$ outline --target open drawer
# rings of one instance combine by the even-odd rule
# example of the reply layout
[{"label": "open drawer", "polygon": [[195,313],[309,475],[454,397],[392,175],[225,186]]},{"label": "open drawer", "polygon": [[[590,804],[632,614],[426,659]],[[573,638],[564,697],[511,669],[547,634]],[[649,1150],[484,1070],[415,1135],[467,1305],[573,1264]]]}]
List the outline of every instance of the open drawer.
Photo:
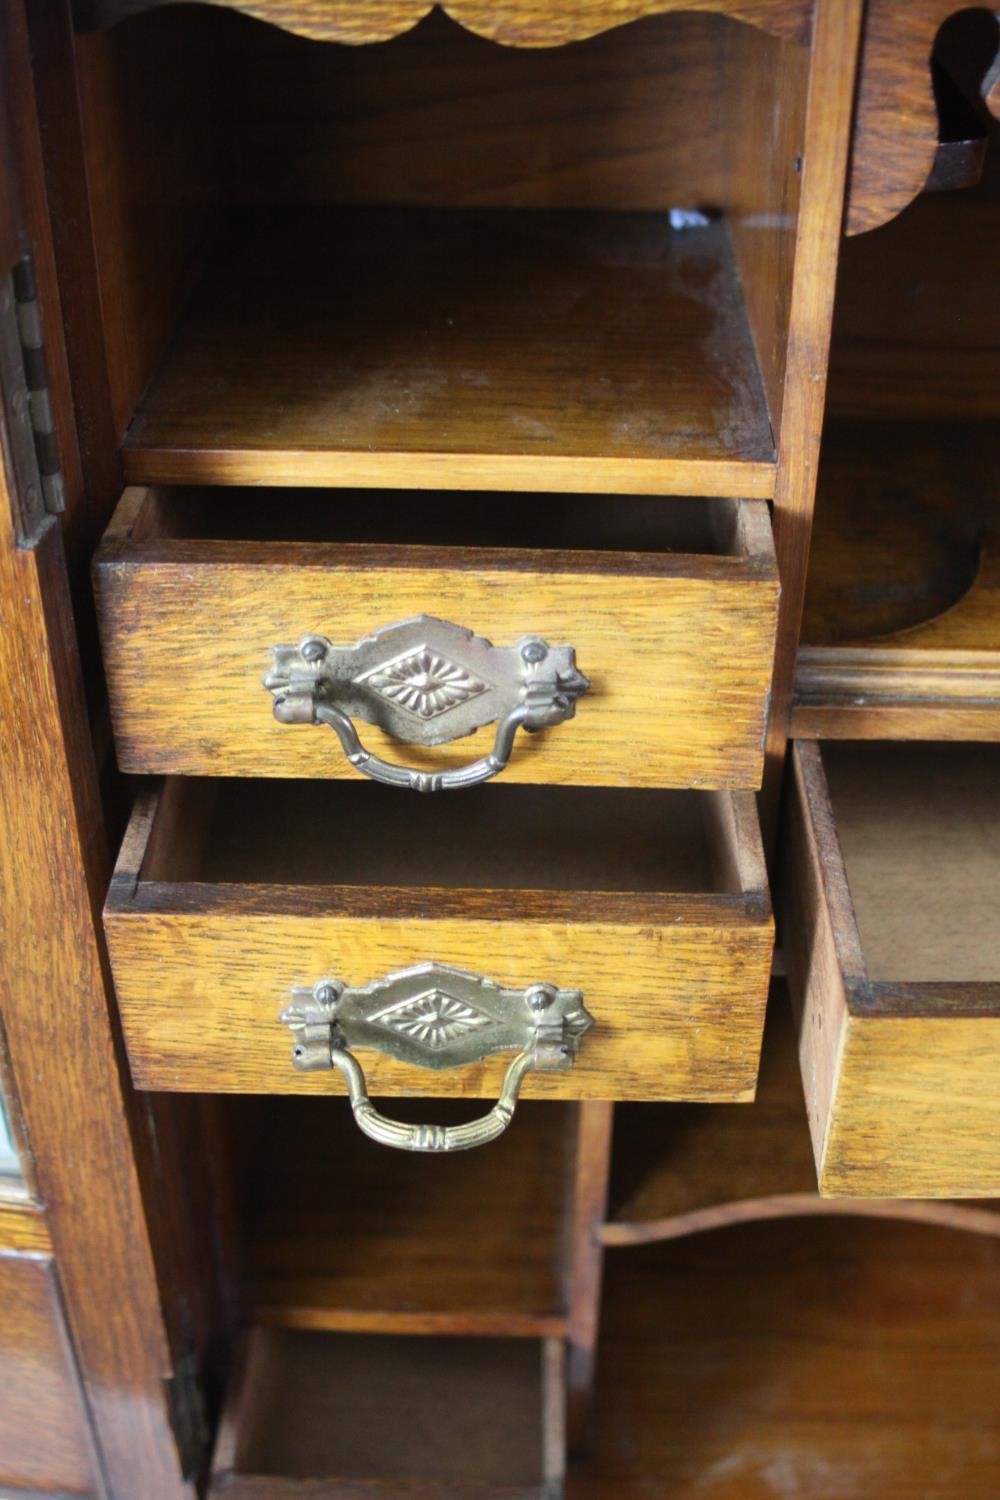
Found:
[{"label": "open drawer", "polygon": [[794,748],[794,792],[783,891],[784,940],[792,992],[799,1014],[799,1050],[821,1191],[830,1195],[904,1197],[994,1196],[1000,1193],[1000,747],[798,742]]},{"label": "open drawer", "polygon": [[[497,988],[510,987],[520,1008],[533,985],[557,988],[559,1017],[584,1009],[594,1024],[579,1040],[571,1068],[526,1072],[522,1092],[540,1097],[735,1100],[753,1096],[772,948],[772,919],[752,793],[610,792],[499,787],[458,797],[419,798],[368,784],[171,779],[145,794],[137,804],[110,890],[105,920],[119,1004],[135,1082],[148,1089],[247,1092],[344,1092],[344,1082],[318,1041],[282,1012],[315,1003],[318,988],[348,986],[352,1006],[368,1004],[368,1024],[354,1040],[373,1094],[497,1097],[519,1040],[503,1031],[495,1054],[470,1056],[465,1043],[494,1037],[487,1023]],[[427,965],[436,971],[411,992],[358,996],[358,989]],[[293,1066],[293,1033],[319,1068]],[[347,1028],[346,993],[336,1023]]]},{"label": "open drawer", "polygon": [[119,764],[127,772],[198,775],[355,778],[355,764],[376,775],[375,761],[347,760],[352,732],[374,758],[412,768],[415,778],[451,773],[495,751],[504,717],[527,712],[503,767],[503,781],[633,787],[752,787],[760,784],[764,722],[771,677],[778,584],[767,505],[762,501],[320,492],[127,490],[96,559],[94,575]]},{"label": "open drawer", "polygon": [[533,1500],[553,1500],[560,1494],[565,1454],[563,1348],[561,1340],[479,1339],[328,1334],[257,1328],[249,1332],[237,1362],[217,1440],[208,1495],[243,1500],[304,1500],[304,1496],[336,1495],[352,1500],[432,1495],[440,1500]]}]

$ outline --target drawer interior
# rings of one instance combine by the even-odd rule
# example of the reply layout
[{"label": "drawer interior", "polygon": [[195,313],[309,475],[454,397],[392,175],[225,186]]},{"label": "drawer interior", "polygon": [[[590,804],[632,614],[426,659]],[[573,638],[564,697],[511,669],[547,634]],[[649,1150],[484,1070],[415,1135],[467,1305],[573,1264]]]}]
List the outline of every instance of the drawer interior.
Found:
[{"label": "drawer interior", "polygon": [[302,1481],[364,1481],[366,1495],[400,1494],[399,1485],[408,1481],[435,1487],[459,1486],[463,1495],[482,1486],[519,1486],[518,1493],[541,1495],[544,1480],[558,1480],[552,1414],[546,1411],[544,1362],[559,1355],[536,1341],[378,1337],[256,1329],[249,1334],[214,1458],[210,1494],[241,1493],[241,1477],[271,1484],[248,1492],[279,1497],[303,1494]]},{"label": "drawer interior", "polygon": [[629,495],[493,494],[487,492],[297,489],[174,487],[137,488],[126,491],[107,539],[112,548],[125,538],[138,546],[163,541],[349,544],[353,543],[457,549],[476,548],[554,551],[553,567],[570,567],[573,552],[692,554],[709,557],[750,556],[764,563],[771,557],[770,529],[764,504],[712,498],[669,497],[664,503]]},{"label": "drawer interior", "polygon": [[823,762],[869,979],[898,982],[997,982],[1000,972],[1000,747],[969,745],[906,745],[840,743],[823,745]]},{"label": "drawer interior", "polygon": [[726,794],[498,787],[427,796],[359,783],[172,778],[165,782],[139,872],[142,883],[186,883],[258,886],[390,886],[623,892],[740,893],[747,875],[732,827],[731,804]]}]

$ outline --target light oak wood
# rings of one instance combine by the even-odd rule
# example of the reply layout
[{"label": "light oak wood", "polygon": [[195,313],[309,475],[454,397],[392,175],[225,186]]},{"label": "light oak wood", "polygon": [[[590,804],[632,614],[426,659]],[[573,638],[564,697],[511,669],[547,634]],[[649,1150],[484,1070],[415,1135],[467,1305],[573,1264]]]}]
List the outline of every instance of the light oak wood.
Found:
[{"label": "light oak wood", "polygon": [[52,1252],[51,1238],[42,1210],[37,1206],[30,1204],[16,1204],[9,1202],[0,1205],[0,1252],[15,1252],[51,1256]]},{"label": "light oak wood", "polygon": [[[960,747],[827,747],[802,742],[795,747],[795,786],[784,888],[786,945],[791,988],[799,1011],[800,1055],[821,1191],[844,1196],[961,1197],[996,1196],[1000,1182],[998,1066],[1000,1062],[1000,989],[997,965],[996,758],[992,751]],[[832,803],[823,761],[831,768]]]},{"label": "light oak wood", "polygon": [[[393,519],[383,519],[379,545],[338,541],[351,524],[338,521],[339,496],[322,497],[330,542],[184,540],[184,536],[160,538],[146,518],[156,499],[128,490],[94,568],[119,765],[131,772],[357,778],[331,731],[324,727],[279,725],[261,681],[271,665],[271,647],[316,631],[346,645],[385,625],[425,613],[466,627],[502,646],[535,632],[554,645],[571,644],[592,685],[572,720],[547,733],[521,737],[501,780],[573,785],[746,787],[759,782],[778,590],[766,508],[761,502],[720,502],[715,517],[728,534],[719,545],[702,517],[695,540],[701,554],[565,550],[587,530],[564,512],[548,529],[562,549],[518,548],[546,527],[531,515],[539,504],[499,503],[494,529],[514,544],[503,549],[460,548],[464,517],[454,514],[451,546],[391,546]],[[401,743],[374,726],[357,724],[365,747],[391,761],[435,769],[467,763],[492,749],[495,725],[430,751]],[[669,505],[651,530],[654,546],[685,545],[684,517],[672,528]],[[227,497],[225,526],[239,529],[243,506]],[[409,496],[405,505],[407,535],[422,535]],[[204,494],[195,501],[209,513],[218,502]],[[473,513],[486,502],[469,497],[464,504]],[[349,507],[364,504],[359,496],[344,496]]]},{"label": "light oak wood", "polygon": [[[767,496],[772,488],[773,445],[741,294],[724,223],[676,232],[663,215],[361,208],[340,211],[316,209],[238,220],[219,248],[128,428],[122,455],[126,478],[133,483],[201,483],[608,491]],[[387,243],[406,247],[387,275],[383,251]]]},{"label": "light oak wood", "polygon": [[804,114],[803,176],[795,235],[774,509],[775,546],[782,588],[768,730],[762,815],[769,843],[773,837],[783,778],[814,501],[833,308],[834,279],[840,243],[855,65],[862,15],[860,0],[817,0],[811,64]]},{"label": "light oak wood", "polygon": [[998,1371],[1000,1242],[917,1225],[801,1219],[746,1226],[667,1244],[608,1253],[601,1358],[588,1462],[569,1475],[568,1500],[640,1500],[653,1494],[710,1500],[855,1500],[876,1495],[885,1500],[993,1500],[1000,1463],[1000,1435],[995,1418]]},{"label": "light oak wood", "polygon": [[828,1198],[818,1194],[793,1018],[784,985],[777,985],[770,1000],[756,1098],[751,1105],[622,1105],[617,1108],[610,1214],[599,1233],[604,1246],[631,1246],[763,1220],[818,1215],[859,1215],[937,1225],[1000,1237],[1000,1213],[995,1205],[923,1200]]},{"label": "light oak wood", "polygon": [[[292,987],[334,972],[353,984],[432,958],[518,987],[541,979],[582,989],[596,1021],[570,1073],[528,1075],[522,1092],[528,1097],[737,1099],[753,1093],[773,932],[752,799],[747,794],[611,793],[501,789],[431,803],[367,785],[221,782],[204,861],[174,882],[135,862],[155,813],[155,793],[138,806],[104,915],[134,1079],[144,1088],[320,1094],[343,1092],[339,1074],[298,1074],[291,1066],[288,1034],[276,1019]],[[489,1096],[497,1091],[507,1058],[434,1075],[372,1054],[363,1059],[373,1093]],[[170,797],[185,798],[188,784],[182,779],[166,783]],[[712,805],[723,809],[720,819],[698,826]],[[736,857],[720,848],[728,830]]]},{"label": "light oak wood", "polygon": [[[800,42],[808,39],[809,8],[804,0],[560,0],[556,5],[547,0],[446,0],[441,8],[455,21],[505,46],[550,47],[576,41],[642,17],[681,9],[687,11],[717,11]],[[314,40],[361,44],[385,41],[416,25],[435,7],[427,0],[348,0],[331,7],[325,0],[208,0],[227,9],[237,10]],[[81,7],[86,22],[106,26],[124,17],[173,0],[96,0]]]},{"label": "light oak wood", "polygon": [[810,52],[745,27],[729,27],[724,36],[728,135],[727,174],[724,198],[736,262],[739,267],[755,349],[768,402],[772,432],[780,437],[790,326],[794,263],[798,234],[810,65]]},{"label": "light oak wood", "polygon": [[[470,1500],[474,1496],[539,1497],[544,1479],[557,1482],[565,1459],[560,1414],[550,1388],[561,1378],[557,1352],[534,1340],[420,1339],[312,1334],[254,1328],[248,1334],[232,1379],[213,1461],[209,1494],[241,1497],[319,1495],[413,1496],[413,1500]],[[456,1436],[444,1442],[442,1425]]]}]

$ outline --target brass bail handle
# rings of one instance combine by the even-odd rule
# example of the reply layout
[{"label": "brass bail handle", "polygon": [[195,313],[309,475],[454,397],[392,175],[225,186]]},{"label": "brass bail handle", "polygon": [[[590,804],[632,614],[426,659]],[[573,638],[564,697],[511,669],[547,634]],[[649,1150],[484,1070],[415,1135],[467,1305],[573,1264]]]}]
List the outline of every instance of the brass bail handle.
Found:
[{"label": "brass bail handle", "polygon": [[438,1153],[460,1151],[488,1144],[504,1132],[513,1119],[522,1080],[534,1064],[534,1052],[524,1051],[516,1055],[507,1068],[498,1100],[486,1114],[474,1120],[455,1126],[405,1123],[393,1120],[379,1112],[370,1101],[363,1069],[355,1057],[348,1051],[332,1047],[329,1062],[341,1071],[346,1080],[354,1119],[364,1134],[382,1145],[417,1153]]},{"label": "brass bail handle", "polygon": [[[353,1116],[363,1133],[383,1145],[413,1152],[442,1153],[475,1148],[496,1139],[511,1124],[523,1079],[530,1070],[562,1071],[572,1067],[581,1040],[593,1023],[579,991],[539,982],[522,989],[505,988],[488,978],[433,961],[397,972],[363,987],[350,986],[330,977],[310,987],[293,987],[293,1001],[280,1015],[295,1037],[291,1060],[297,1070],[309,1072],[337,1068],[346,1080]],[[516,1053],[507,1066],[496,1105],[480,1118],[455,1126],[401,1123],[381,1114],[371,1102],[363,1069],[350,1047],[368,1047],[404,1063],[439,1070],[470,1064],[501,1051]]]},{"label": "brass bail handle", "polygon": [[[496,647],[464,628],[426,615],[384,627],[350,646],[337,646],[318,634],[304,637],[296,646],[274,646],[274,666],[263,681],[274,697],[273,716],[282,724],[323,724],[335,731],[350,765],[383,784],[424,792],[450,790],[477,785],[499,774],[509,763],[519,728],[532,733],[557,726],[574,715],[576,699],[588,690],[590,681],[577,670],[572,647],[551,647],[538,636],[525,636],[514,647]],[[373,722],[402,742],[431,746],[446,743],[495,722],[497,727],[491,752],[466,765],[435,772],[390,763],[365,748],[351,715]]]}]

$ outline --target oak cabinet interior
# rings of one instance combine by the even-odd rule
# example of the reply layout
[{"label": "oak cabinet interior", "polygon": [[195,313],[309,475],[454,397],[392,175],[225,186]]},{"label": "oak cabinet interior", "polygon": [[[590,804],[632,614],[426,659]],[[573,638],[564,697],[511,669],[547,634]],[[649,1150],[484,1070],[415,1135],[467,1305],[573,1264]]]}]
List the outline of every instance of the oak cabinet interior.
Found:
[{"label": "oak cabinet interior", "polygon": [[[77,70],[113,416],[128,481],[462,487],[768,496],[773,485],[801,165],[808,46],[792,7],[761,7],[761,28],[719,13],[653,15],[567,46],[539,51],[497,46],[438,13],[382,45],[354,48],[295,36],[230,10],[170,6],[76,37]],[[147,193],[149,161],[157,162],[157,194]]]}]

